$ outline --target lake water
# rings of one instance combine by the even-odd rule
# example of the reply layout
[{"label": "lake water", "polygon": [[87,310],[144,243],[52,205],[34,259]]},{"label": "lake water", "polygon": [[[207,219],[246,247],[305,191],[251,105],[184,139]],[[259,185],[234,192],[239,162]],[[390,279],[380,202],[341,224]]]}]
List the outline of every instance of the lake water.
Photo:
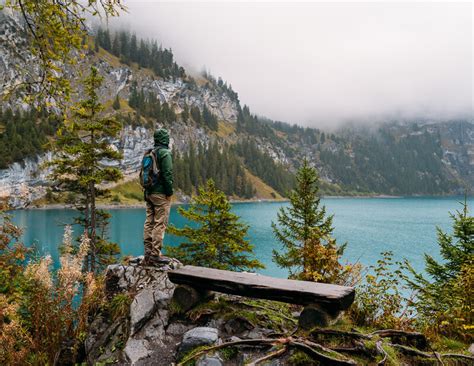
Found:
[{"label": "lake water", "polygon": [[[461,208],[460,202],[463,197],[451,197],[447,198],[327,198],[322,200],[330,214],[335,214],[334,222],[335,236],[340,243],[344,242],[348,243],[343,259],[352,262],[359,261],[365,265],[375,264],[382,251],[393,251],[397,259],[408,258],[415,268],[420,270],[424,267],[423,254],[428,253],[439,259],[439,251],[436,241],[436,225],[451,232],[451,221],[448,213]],[[41,254],[51,254],[56,264],[58,259],[58,244],[62,241],[63,225],[71,222],[76,212],[72,210],[59,209],[47,210],[20,210],[12,212],[14,222],[24,229],[23,242],[28,245],[36,245]],[[271,221],[276,219],[278,208],[288,203],[276,202],[262,202],[260,203],[235,203],[232,210],[241,217],[249,226],[249,238],[254,245],[256,257],[267,266],[261,273],[285,278],[286,272],[274,265],[271,259],[272,249],[281,247],[272,234]],[[145,209],[111,209],[110,239],[119,244],[124,255],[143,255],[142,233],[145,216]],[[177,213],[175,205],[171,212],[170,221],[179,227],[185,224],[184,219]],[[164,244],[175,245],[182,239],[166,236]],[[468,203],[470,208],[474,207],[474,198],[470,197]]]}]

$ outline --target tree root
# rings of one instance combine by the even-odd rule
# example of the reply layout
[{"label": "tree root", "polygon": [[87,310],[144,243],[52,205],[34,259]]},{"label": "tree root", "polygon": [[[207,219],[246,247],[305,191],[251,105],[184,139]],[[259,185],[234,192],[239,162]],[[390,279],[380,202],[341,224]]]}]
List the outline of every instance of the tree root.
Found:
[{"label": "tree root", "polygon": [[[324,347],[316,343],[306,340],[300,340],[298,341],[294,341],[290,344],[306,353],[322,363],[324,365],[335,366],[354,365],[358,364],[354,360],[350,359],[343,359],[345,357],[332,350]],[[321,351],[326,353],[339,355],[342,359],[339,359],[332,357],[327,354],[321,353]]]},{"label": "tree root", "polygon": [[245,365],[248,366],[256,366],[260,363],[271,359],[279,356],[283,354],[287,351],[287,347],[285,346],[281,348],[280,348],[273,352],[269,353],[264,356],[253,361]]},{"label": "tree root", "polygon": [[314,328],[310,333],[311,336],[318,335],[322,335],[339,336],[348,338],[359,339],[368,339],[366,340],[373,338],[371,337],[373,336],[360,333],[353,332],[347,331],[343,331],[331,329],[323,328]]},{"label": "tree root", "polygon": [[384,330],[378,330],[368,334],[370,337],[377,336],[383,338],[391,338],[396,344],[401,343],[401,339],[406,339],[408,344],[413,345],[419,348],[425,349],[428,345],[428,341],[425,335],[421,333],[417,332],[412,332],[400,330],[392,329],[386,329]]},{"label": "tree root", "polygon": [[382,341],[380,340],[376,342],[376,349],[378,353],[379,354],[383,356],[383,359],[379,362],[377,364],[378,366],[382,366],[386,363],[388,356],[382,345]]},{"label": "tree root", "polygon": [[[200,351],[190,355],[178,363],[178,366],[184,366],[186,363],[212,351],[228,347],[239,346],[273,346],[284,345],[282,349],[286,349],[292,347],[299,349],[307,354],[329,366],[337,366],[356,365],[356,362],[351,359],[337,359],[321,352],[324,352],[339,355],[337,352],[328,349],[320,345],[303,339],[288,337],[289,338],[271,339],[264,338],[260,339],[248,339],[223,343],[218,345],[205,348]],[[272,354],[272,357],[276,357],[276,354]],[[265,360],[256,360],[260,362]],[[343,358],[345,356],[340,355]]]},{"label": "tree root", "polygon": [[[289,348],[295,348],[300,350],[325,365],[332,366],[337,366],[356,365],[357,363],[352,359],[342,355],[341,353],[358,354],[363,354],[366,356],[374,356],[374,352],[364,345],[363,340],[369,340],[376,336],[400,336],[400,332],[394,330],[378,331],[368,334],[363,334],[326,329],[314,329],[310,335],[317,334],[336,335],[349,337],[355,339],[356,347],[335,347],[327,348],[319,344],[303,338],[290,336],[285,338],[276,338],[246,339],[224,343],[217,345],[205,348],[184,358],[177,366],[183,366],[190,361],[210,352],[224,348],[237,346],[266,347],[279,347],[278,349],[262,357],[251,362],[248,366],[256,366],[263,361],[280,356],[286,352]],[[395,349],[406,356],[435,359],[442,364],[442,359],[456,359],[470,362],[474,362],[474,357],[462,354],[457,354],[449,353],[441,354],[434,352],[431,353],[418,350],[418,349],[395,343],[387,343],[385,344]],[[376,350],[376,354],[383,356],[383,359],[376,364],[381,366],[385,365],[388,359],[388,355],[383,347],[383,343],[380,339],[375,342]],[[415,332],[414,337],[420,337]],[[411,335],[413,333],[405,332]]]},{"label": "tree root", "polygon": [[471,356],[462,354],[444,353],[446,354],[434,353],[436,352],[430,353],[421,351],[414,348],[402,345],[389,343],[389,345],[397,350],[401,353],[410,356],[415,356],[427,358],[431,359],[448,358],[459,359],[474,362],[474,356]]}]

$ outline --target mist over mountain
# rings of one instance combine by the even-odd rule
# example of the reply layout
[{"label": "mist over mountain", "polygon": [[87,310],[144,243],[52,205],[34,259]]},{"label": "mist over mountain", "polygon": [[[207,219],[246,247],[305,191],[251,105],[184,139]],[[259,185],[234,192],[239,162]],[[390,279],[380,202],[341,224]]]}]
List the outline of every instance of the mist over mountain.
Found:
[{"label": "mist over mountain", "polygon": [[110,23],[114,26],[128,28],[144,38],[156,38],[162,41],[165,47],[171,47],[179,63],[189,69],[200,70],[204,68],[230,82],[244,104],[250,105],[255,113],[274,119],[316,127],[329,127],[349,121],[370,123],[390,119],[429,119],[437,121],[459,118],[472,118],[473,95],[472,91],[473,59],[472,3],[412,3],[408,2],[394,3],[261,3],[129,2],[129,13]]}]

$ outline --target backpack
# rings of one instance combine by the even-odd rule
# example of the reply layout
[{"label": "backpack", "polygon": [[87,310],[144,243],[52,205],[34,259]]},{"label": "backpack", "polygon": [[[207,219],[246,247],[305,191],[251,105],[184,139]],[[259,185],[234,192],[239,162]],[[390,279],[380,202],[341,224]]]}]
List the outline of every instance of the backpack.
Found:
[{"label": "backpack", "polygon": [[158,181],[159,173],[159,168],[158,161],[156,153],[154,149],[148,149],[144,154],[142,160],[140,173],[139,178],[141,186],[146,190],[150,188],[155,185]]}]

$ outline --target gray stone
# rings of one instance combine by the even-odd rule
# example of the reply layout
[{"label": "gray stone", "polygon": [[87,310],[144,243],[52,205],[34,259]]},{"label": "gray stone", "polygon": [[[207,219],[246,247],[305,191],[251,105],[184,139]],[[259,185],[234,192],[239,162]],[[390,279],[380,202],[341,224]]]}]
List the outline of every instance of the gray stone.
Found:
[{"label": "gray stone", "polygon": [[223,366],[223,362],[219,357],[215,356],[203,356],[203,357],[199,359],[196,363],[196,366]]},{"label": "gray stone", "polygon": [[215,344],[218,340],[218,331],[216,328],[204,327],[197,327],[188,331],[184,334],[183,339],[179,347],[178,358],[182,357],[185,354],[196,347],[210,345]]},{"label": "gray stone", "polygon": [[171,323],[166,330],[166,333],[173,336],[183,335],[185,333],[190,329],[190,326],[180,323]]},{"label": "gray stone", "polygon": [[327,327],[331,323],[331,319],[327,312],[317,305],[307,305],[301,313],[299,317],[298,322],[299,326],[303,329],[311,329],[315,327]]},{"label": "gray stone", "polygon": [[130,306],[130,310],[131,332],[132,335],[139,331],[148,320],[152,317],[156,310],[157,306],[154,295],[154,288],[145,288],[136,295],[132,302]]},{"label": "gray stone", "polygon": [[472,343],[468,349],[468,353],[469,351],[473,356],[474,354],[474,343]]},{"label": "gray stone", "polygon": [[138,361],[143,359],[149,356],[153,352],[149,348],[149,344],[147,340],[142,339],[138,340],[133,339],[129,339],[124,350],[126,356],[132,365],[136,364]]}]

